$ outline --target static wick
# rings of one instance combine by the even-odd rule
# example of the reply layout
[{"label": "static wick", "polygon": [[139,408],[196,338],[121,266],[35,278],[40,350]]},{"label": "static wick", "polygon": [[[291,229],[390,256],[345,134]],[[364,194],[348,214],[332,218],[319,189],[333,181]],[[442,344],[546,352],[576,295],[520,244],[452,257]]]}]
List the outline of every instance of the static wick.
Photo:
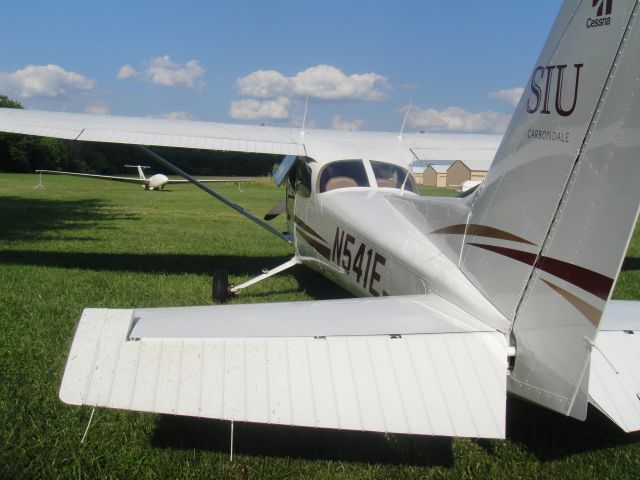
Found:
[{"label": "static wick", "polygon": [[610,366],[612,368],[616,375],[619,375],[619,371],[617,370],[613,364],[605,354],[590,338],[585,336],[584,339],[589,343],[592,348],[596,349]]},{"label": "static wick", "polygon": [[80,444],[83,444],[85,440],[92,422],[93,417],[96,409],[97,408],[93,407],[90,417],[83,435],[81,440]]},{"label": "static wick", "polygon": [[232,419],[230,426],[230,463],[233,463],[233,455],[234,437],[234,423]]}]

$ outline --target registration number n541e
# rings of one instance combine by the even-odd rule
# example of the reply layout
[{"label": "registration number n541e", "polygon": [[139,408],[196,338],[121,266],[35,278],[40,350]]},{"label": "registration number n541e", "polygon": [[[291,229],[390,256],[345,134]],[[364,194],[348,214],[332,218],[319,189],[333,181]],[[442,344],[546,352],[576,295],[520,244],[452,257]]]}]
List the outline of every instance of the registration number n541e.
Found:
[{"label": "registration number n541e", "polygon": [[336,228],[335,239],[332,247],[330,260],[335,264],[340,267],[359,284],[370,293],[374,296],[386,295],[385,291],[379,292],[378,285],[381,279],[381,272],[387,261],[385,257],[374,249],[368,246],[340,228]]}]

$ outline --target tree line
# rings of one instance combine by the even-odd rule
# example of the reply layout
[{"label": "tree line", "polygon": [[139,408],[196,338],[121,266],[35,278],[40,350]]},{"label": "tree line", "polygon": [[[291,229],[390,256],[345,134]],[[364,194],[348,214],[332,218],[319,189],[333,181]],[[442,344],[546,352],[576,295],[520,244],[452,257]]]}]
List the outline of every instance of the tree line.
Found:
[{"label": "tree line", "polygon": [[[141,150],[131,145],[68,141],[50,138],[6,133],[0,133],[0,171],[31,173],[36,169],[59,170],[98,174],[112,174],[131,173],[130,169],[123,168],[125,164],[134,164],[151,165],[154,173],[171,173],[159,165],[155,165]],[[236,152],[225,152],[159,147],[154,147],[154,151],[189,173],[195,175],[228,176],[264,176],[272,173],[275,163],[280,161],[282,157],[271,155],[260,155]],[[0,107],[24,109],[23,104],[0,94]]]}]

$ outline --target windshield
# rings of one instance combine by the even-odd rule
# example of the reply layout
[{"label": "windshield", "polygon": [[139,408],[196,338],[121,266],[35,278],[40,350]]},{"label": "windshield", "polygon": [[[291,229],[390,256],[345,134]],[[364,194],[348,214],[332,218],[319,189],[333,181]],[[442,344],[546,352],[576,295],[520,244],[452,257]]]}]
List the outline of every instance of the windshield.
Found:
[{"label": "windshield", "polygon": [[357,187],[370,187],[369,183],[363,162],[360,160],[347,160],[334,162],[326,166],[322,172],[319,183],[319,191],[320,193],[342,188]]},{"label": "windshield", "polygon": [[404,185],[404,190],[416,193],[417,191],[416,185],[412,175],[409,174],[407,179],[408,171],[399,166],[388,163],[376,161],[370,161],[379,188],[393,188],[400,189]]}]

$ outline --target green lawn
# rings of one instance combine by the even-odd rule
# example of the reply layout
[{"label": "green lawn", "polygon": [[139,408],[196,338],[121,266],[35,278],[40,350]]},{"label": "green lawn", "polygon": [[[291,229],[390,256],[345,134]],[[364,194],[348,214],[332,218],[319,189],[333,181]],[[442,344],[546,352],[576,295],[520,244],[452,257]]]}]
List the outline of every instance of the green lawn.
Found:
[{"label": "green lawn", "polygon": [[[33,190],[37,176],[0,174],[0,430],[0,478],[386,478],[638,478],[640,474],[640,434],[626,435],[591,407],[587,422],[578,422],[511,398],[508,402],[508,438],[504,441],[416,437],[241,424],[236,424],[236,463],[228,463],[229,423],[101,409],[97,410],[85,444],[79,444],[92,409],[64,406],[56,397],[73,333],[83,307],[128,307],[193,305],[210,303],[210,273],[217,268],[229,270],[231,283],[238,283],[286,260],[291,254],[290,247],[189,185],[172,187],[170,191],[144,192],[136,186],[64,177],[44,177],[45,191]],[[233,301],[256,302],[334,298],[349,295],[303,267],[260,283]],[[284,194],[263,182],[243,185],[223,185],[214,187],[258,215],[269,210]],[[615,294],[619,298],[640,298],[640,239],[636,230]]]}]

